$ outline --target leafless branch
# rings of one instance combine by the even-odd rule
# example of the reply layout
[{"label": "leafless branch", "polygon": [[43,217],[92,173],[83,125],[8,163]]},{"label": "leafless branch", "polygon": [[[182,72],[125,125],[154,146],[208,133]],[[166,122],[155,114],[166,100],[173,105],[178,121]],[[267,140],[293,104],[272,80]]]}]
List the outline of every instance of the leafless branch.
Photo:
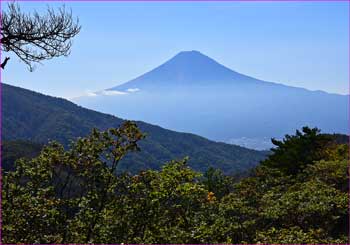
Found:
[{"label": "leafless branch", "polygon": [[56,11],[50,8],[48,8],[46,15],[41,15],[37,12],[29,13],[23,13],[18,4],[12,2],[8,4],[8,9],[2,13],[2,25],[0,33],[1,37],[1,50],[7,52],[13,52],[27,65],[32,72],[33,68],[33,63],[40,63],[40,61],[56,57],[69,55],[72,44],[72,38],[78,34],[81,29],[78,19],[74,20],[71,11],[67,12],[64,6]]}]

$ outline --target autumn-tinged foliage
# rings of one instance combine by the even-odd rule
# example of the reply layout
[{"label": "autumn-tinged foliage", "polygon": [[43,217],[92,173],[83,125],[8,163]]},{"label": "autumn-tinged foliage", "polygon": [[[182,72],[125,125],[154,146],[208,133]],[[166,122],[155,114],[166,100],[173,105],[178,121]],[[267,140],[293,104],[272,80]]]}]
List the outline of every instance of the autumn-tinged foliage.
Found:
[{"label": "autumn-tinged foliage", "polygon": [[69,150],[65,150],[59,143],[52,143],[44,148],[40,154],[31,160],[25,159],[17,160],[16,169],[5,174],[3,178],[3,239],[2,243],[343,243],[347,243],[348,217],[347,200],[348,182],[347,169],[348,155],[347,146],[332,141],[321,136],[318,130],[305,128],[294,136],[288,136],[281,142],[274,141],[278,145],[272,156],[250,173],[248,177],[240,178],[224,175],[221,171],[211,168],[203,175],[187,167],[186,158],[166,163],[161,170],[145,170],[136,175],[124,174],[116,174],[116,169],[120,161],[128,152],[138,150],[138,141],[144,137],[134,123],[127,122],[119,128],[102,132],[94,130],[89,137],[78,139]]}]

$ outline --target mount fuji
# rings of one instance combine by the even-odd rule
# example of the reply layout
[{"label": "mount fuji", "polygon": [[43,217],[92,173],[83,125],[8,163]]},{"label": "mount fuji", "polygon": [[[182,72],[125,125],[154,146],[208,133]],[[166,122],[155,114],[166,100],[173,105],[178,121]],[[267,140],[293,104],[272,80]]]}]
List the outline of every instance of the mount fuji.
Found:
[{"label": "mount fuji", "polygon": [[132,120],[140,120],[159,125],[166,128],[178,131],[195,133],[213,140],[234,143],[257,149],[269,148],[269,138],[274,137],[279,138],[288,133],[292,133],[303,126],[318,127],[324,132],[331,133],[335,132],[342,133],[348,133],[348,95],[331,94],[321,91],[314,91],[261,80],[233,71],[207,56],[197,51],[185,51],[178,54],[160,66],[132,80],[117,86],[85,96],[74,99],[79,105]]}]

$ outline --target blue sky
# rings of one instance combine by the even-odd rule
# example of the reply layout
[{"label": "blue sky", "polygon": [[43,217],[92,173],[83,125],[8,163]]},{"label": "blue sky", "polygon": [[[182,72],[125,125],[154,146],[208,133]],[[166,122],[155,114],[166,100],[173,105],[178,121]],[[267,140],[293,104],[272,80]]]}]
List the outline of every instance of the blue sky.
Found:
[{"label": "blue sky", "polygon": [[[2,81],[11,84],[59,97],[71,98],[90,92],[108,88],[127,81],[159,65],[179,52],[186,50],[197,50],[213,58],[222,64],[238,72],[264,80],[311,89],[344,94],[348,92],[348,77],[349,7],[347,2],[128,2],[65,2],[66,7],[71,8],[74,15],[78,17],[82,26],[82,32],[75,38],[70,56],[44,61],[42,65],[38,65],[34,72],[29,72],[26,66],[13,56],[2,75]],[[61,6],[62,3],[21,2],[22,10],[29,11],[36,9],[41,12],[49,5],[55,7]],[[7,4],[2,2],[3,8]]]}]

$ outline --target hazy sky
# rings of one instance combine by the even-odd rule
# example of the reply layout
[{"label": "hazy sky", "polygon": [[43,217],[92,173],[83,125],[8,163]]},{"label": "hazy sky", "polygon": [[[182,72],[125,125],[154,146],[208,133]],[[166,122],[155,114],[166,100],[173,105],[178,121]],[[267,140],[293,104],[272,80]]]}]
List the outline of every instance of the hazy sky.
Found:
[{"label": "hazy sky", "polygon": [[[83,30],[74,40],[71,56],[46,61],[33,72],[29,72],[26,66],[13,56],[2,75],[3,82],[19,86],[51,95],[68,98],[78,96],[90,91],[105,89],[127,81],[159,65],[179,52],[186,50],[197,50],[213,58],[222,64],[238,72],[264,80],[311,89],[346,94],[348,90],[349,50],[348,46],[349,38],[349,9],[348,2],[174,2],[76,2],[72,3],[66,2],[66,7],[71,8],[74,15],[79,17]],[[42,11],[49,5],[55,7],[63,5],[60,3],[21,2],[22,10],[29,11],[36,9]],[[5,9],[6,3],[2,3],[2,8]]]}]

